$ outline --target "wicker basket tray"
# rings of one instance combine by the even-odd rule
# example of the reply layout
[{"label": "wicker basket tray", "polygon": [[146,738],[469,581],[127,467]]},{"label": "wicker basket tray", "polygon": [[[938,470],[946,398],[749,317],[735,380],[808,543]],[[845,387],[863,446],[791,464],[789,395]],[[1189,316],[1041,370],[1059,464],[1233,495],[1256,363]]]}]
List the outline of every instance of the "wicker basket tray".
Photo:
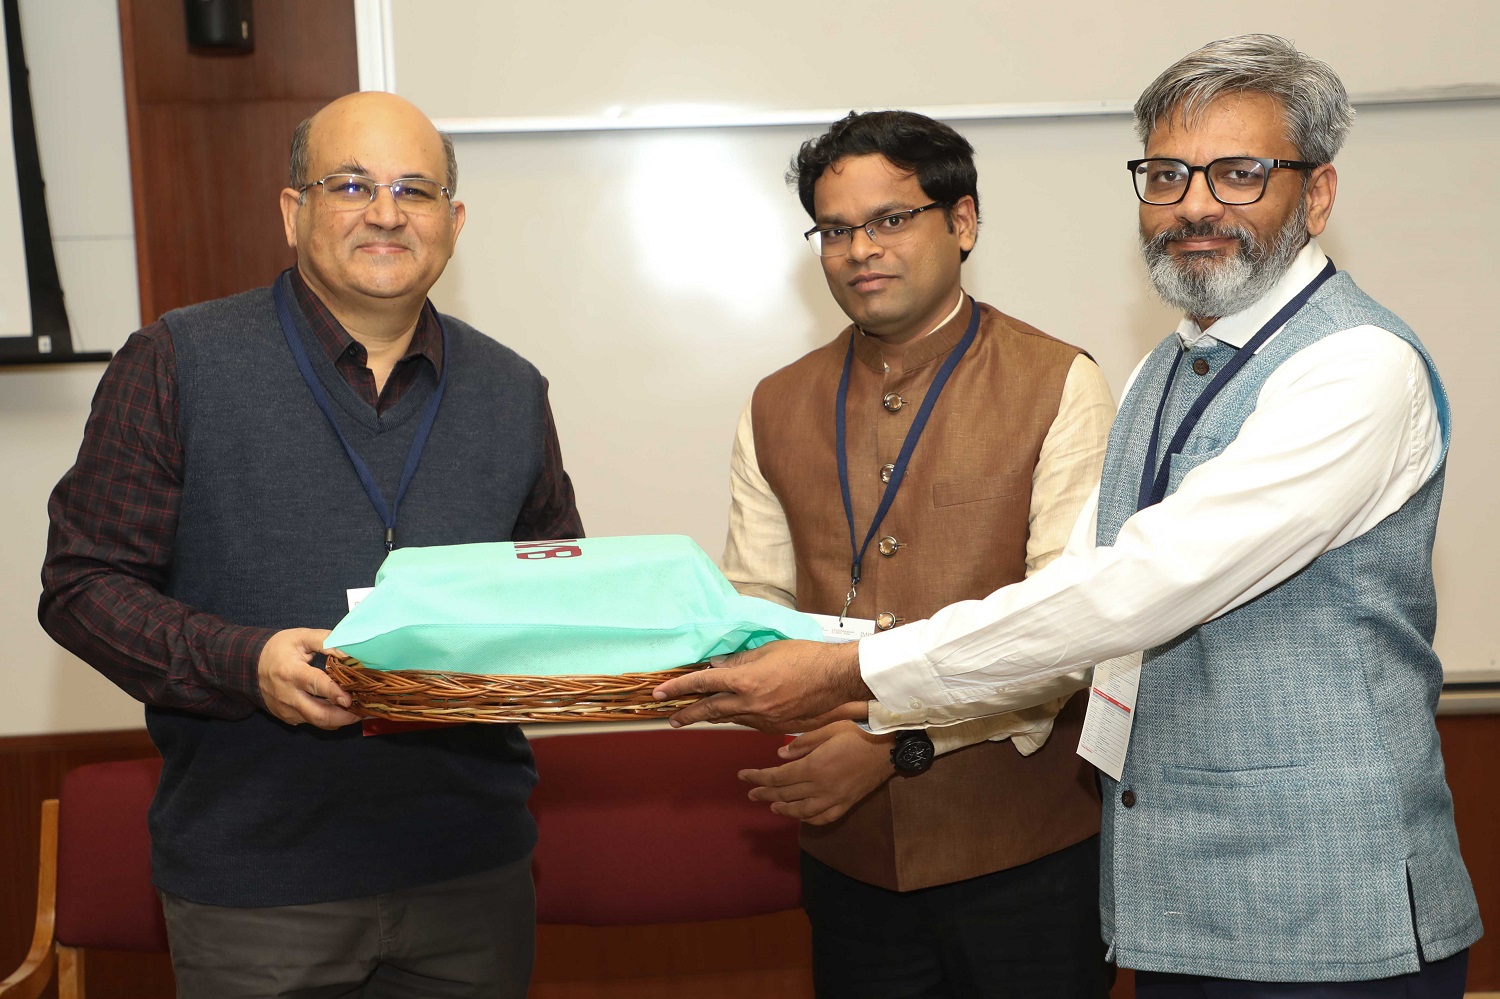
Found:
[{"label": "wicker basket tray", "polygon": [[326,673],[351,696],[356,714],[397,721],[522,723],[644,720],[666,717],[695,699],[653,701],[651,693],[661,682],[705,668],[700,664],[663,671],[617,675],[573,675],[556,677],[471,674],[421,670],[387,671],[369,669],[345,654],[336,651],[327,654]]}]

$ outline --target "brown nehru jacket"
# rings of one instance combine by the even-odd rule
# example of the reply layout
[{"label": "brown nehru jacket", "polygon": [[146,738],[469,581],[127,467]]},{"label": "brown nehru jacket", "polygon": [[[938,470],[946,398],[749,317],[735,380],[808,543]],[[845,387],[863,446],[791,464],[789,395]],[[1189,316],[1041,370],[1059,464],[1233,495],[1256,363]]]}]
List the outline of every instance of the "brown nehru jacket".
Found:
[{"label": "brown nehru jacket", "polygon": [[[899,491],[863,561],[862,580],[848,614],[887,626],[925,618],[955,600],[980,598],[1025,576],[1032,477],[1071,366],[1081,351],[981,304],[980,334],[956,368],[937,402]],[[940,756],[926,774],[891,779],[830,826],[802,826],[802,847],[822,862],[862,882],[904,891],[966,879],[1017,866],[1078,842],[1098,831],[1100,806],[1093,773],[1075,753],[1082,716],[1081,692],[1064,708],[1046,745],[1028,758],[1007,741],[982,743]],[[752,398],[751,413],[757,464],[784,509],[796,554],[796,606],[805,612],[838,614],[849,588],[851,551],[837,471],[834,414],[837,386],[851,335],[855,346],[847,406],[849,478],[858,539],[862,540],[885,487],[884,480],[934,376],[967,327],[973,305],[967,301],[952,321],[886,359],[878,342],[847,328],[838,338],[761,381]]]}]

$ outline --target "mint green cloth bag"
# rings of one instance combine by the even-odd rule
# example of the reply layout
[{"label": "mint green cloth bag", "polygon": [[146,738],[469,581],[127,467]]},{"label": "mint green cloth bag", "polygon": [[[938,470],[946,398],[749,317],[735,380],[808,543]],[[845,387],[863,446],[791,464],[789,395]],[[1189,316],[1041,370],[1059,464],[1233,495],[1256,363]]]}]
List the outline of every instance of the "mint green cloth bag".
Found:
[{"label": "mint green cloth bag", "polygon": [[761,599],[738,595],[697,543],[686,537],[668,535],[512,543],[494,543],[399,549],[390,554],[378,572],[374,589],[338,624],[326,642],[375,670],[414,669],[470,673],[550,676],[658,671],[683,666],[784,638],[820,639],[821,630],[808,616]]}]

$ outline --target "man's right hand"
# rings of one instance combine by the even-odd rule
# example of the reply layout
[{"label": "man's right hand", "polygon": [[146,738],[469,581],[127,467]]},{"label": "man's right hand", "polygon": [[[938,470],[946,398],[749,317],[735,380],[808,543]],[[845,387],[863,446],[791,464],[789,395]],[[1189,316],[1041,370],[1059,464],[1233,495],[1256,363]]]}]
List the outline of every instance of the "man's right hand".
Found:
[{"label": "man's right hand", "polygon": [[669,720],[673,728],[701,722],[735,723],[770,732],[806,732],[837,719],[863,720],[872,694],[861,678],[857,642],[834,644],[805,640],[778,640],[752,650],[732,654],[710,667],[671,679],[655,688],[653,695],[656,700],[686,698],[695,694],[706,695],[675,712]]},{"label": "man's right hand", "polygon": [[358,722],[360,718],[347,710],[352,699],[321,670],[310,665],[313,656],[324,651],[322,643],[331,632],[317,629],[288,629],[276,633],[268,640],[259,657],[258,675],[261,694],[267,711],[290,725],[311,724],[320,728],[332,730]]},{"label": "man's right hand", "polygon": [[787,762],[774,768],[741,770],[738,778],[756,786],[749,794],[750,800],[769,802],[774,813],[795,818],[813,825],[825,825],[842,817],[849,809],[895,775],[890,752],[897,738],[892,734],[874,736],[850,721],[839,721],[801,735],[777,752]]}]

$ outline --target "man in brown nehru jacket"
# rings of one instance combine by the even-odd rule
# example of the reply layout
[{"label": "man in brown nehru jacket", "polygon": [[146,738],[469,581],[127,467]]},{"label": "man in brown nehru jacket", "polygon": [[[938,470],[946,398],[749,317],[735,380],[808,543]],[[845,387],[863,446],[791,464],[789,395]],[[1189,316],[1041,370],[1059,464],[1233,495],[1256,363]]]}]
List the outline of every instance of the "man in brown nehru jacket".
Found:
[{"label": "man in brown nehru jacket", "polygon": [[[975,244],[980,218],[972,146],[949,127],[919,114],[890,111],[849,115],[800,148],[789,175],[815,225],[806,235],[836,301],[853,322],[833,340],[760,382],[741,418],[732,459],[732,507],[724,570],[740,591],[841,620],[847,632],[883,630],[1022,579],[1055,557],[1098,477],[1114,407],[1101,371],[1084,353],[969,297],[961,288],[961,264]],[[1075,754],[1082,714],[1078,677],[1063,677],[1049,704],[945,727],[876,736],[849,720],[802,734],[782,751],[785,764],[740,774],[775,812],[802,820],[804,903],[813,927],[814,971],[819,997],[1104,997],[1109,990],[1097,909],[1099,800],[1092,772]]]}]

